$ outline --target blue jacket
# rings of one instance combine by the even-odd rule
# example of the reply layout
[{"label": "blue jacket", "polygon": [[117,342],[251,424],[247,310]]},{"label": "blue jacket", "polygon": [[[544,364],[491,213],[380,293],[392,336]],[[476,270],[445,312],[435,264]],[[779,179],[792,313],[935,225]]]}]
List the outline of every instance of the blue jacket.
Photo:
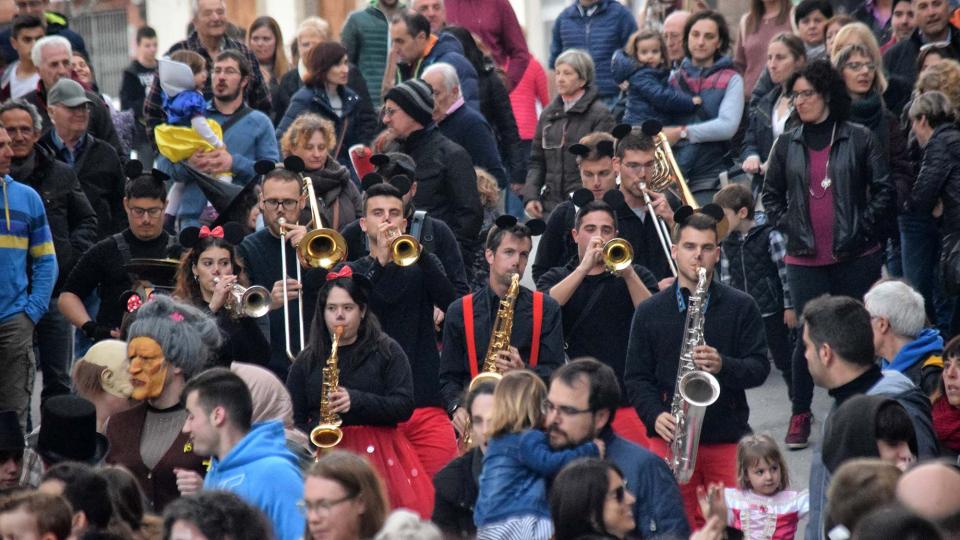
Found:
[{"label": "blue jacket", "polygon": [[[366,112],[362,109],[360,96],[348,86],[340,85],[337,90],[342,103],[342,116],[338,116],[333,110],[326,92],[313,87],[303,86],[294,94],[286,111],[276,131],[276,139],[281,140],[284,134],[296,118],[305,113],[314,113],[334,123],[336,139],[341,151],[335,156],[340,163],[352,171],[352,167],[349,157],[349,148],[356,144],[369,144],[376,132],[376,116],[368,106]],[[337,148],[327,149],[332,154]]]},{"label": "blue jacket", "polygon": [[622,470],[628,489],[637,497],[633,511],[638,533],[645,539],[662,537],[667,538],[687,538],[690,532],[678,485],[664,460],[642,447],[615,435],[611,430],[607,430],[604,439],[606,446],[605,459],[616,464]]},{"label": "blue jacket", "polygon": [[463,147],[470,155],[475,166],[481,167],[494,176],[497,180],[500,188],[506,188],[508,181],[507,174],[502,162],[494,133],[484,116],[477,110],[467,106],[461,106],[438,123],[438,128],[447,138]]},{"label": "blue jacket", "polygon": [[944,345],[944,341],[938,330],[934,328],[926,328],[911,342],[907,344],[903,347],[892,361],[886,359],[882,359],[881,364],[881,368],[897,371],[903,373],[905,372],[920,360],[926,358],[929,354],[943,350]]},{"label": "blue jacket", "polygon": [[233,492],[264,513],[273,526],[277,540],[297,540],[302,537],[305,529],[305,520],[296,507],[303,496],[303,481],[296,456],[286,448],[285,436],[282,422],[274,420],[256,424],[221,461],[214,457],[211,466],[204,480],[204,490],[223,490]]},{"label": "blue jacket", "polygon": [[483,467],[479,481],[479,493],[474,514],[474,522],[479,527],[512,518],[530,515],[550,519],[547,495],[546,480],[553,477],[569,462],[581,457],[599,456],[599,450],[593,442],[587,442],[571,449],[555,450],[551,449],[546,433],[539,430],[533,429],[518,433],[512,433],[492,438],[483,459]]},{"label": "blue jacket", "polygon": [[[267,115],[257,110],[252,110],[239,120],[224,133],[224,142],[233,159],[232,171],[234,184],[242,186],[255,178],[254,163],[259,160],[279,161],[280,154],[273,124]],[[182,197],[178,215],[181,227],[199,226],[198,218],[206,205],[207,201],[201,190],[186,172],[184,163],[173,164],[167,158],[160,156],[157,161],[157,168],[179,182],[187,182]],[[212,102],[208,102],[206,116],[223,125],[229,117],[217,111]]]},{"label": "blue jacket", "polygon": [[466,102],[476,111],[480,111],[479,77],[474,67],[464,55],[464,51],[459,41],[452,34],[442,33],[436,36],[437,40],[426,56],[421,59],[415,66],[408,66],[404,64],[398,64],[397,75],[397,83],[401,82],[411,78],[420,78],[424,69],[433,64],[442,62],[453,66],[457,73],[461,87],[461,94]]},{"label": "blue jacket", "polygon": [[600,0],[595,4],[596,10],[589,16],[584,16],[580,11],[579,0],[575,0],[573,4],[564,9],[554,22],[549,61],[548,66],[553,68],[557,58],[563,51],[573,48],[586,50],[593,59],[596,67],[596,85],[601,98],[610,98],[619,95],[619,89],[614,81],[610,65],[611,59],[615,51],[623,47],[632,33],[637,30],[635,19],[628,9],[614,0]]},{"label": "blue jacket", "polygon": [[24,312],[35,325],[47,310],[58,272],[53,241],[42,200],[34,189],[13,179],[7,174],[0,178],[0,184],[3,207],[0,217],[0,272],[3,277],[0,281],[0,323],[5,321]]},{"label": "blue jacket", "polygon": [[694,112],[696,108],[692,100],[692,96],[678,90],[669,83],[670,70],[640,65],[638,61],[625,53],[621,48],[614,52],[611,64],[612,75],[615,83],[629,82],[626,107],[623,121],[632,125],[640,124],[646,120],[655,119],[665,126],[678,125],[683,116]]}]

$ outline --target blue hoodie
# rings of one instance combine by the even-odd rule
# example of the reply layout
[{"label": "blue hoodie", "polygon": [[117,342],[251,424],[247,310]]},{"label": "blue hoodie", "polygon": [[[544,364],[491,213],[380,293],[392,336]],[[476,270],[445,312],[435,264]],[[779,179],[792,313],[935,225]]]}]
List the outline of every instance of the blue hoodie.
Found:
[{"label": "blue hoodie", "polygon": [[903,373],[930,354],[943,351],[944,344],[943,339],[938,330],[933,328],[926,328],[913,341],[905,345],[899,352],[892,361],[886,359],[882,359],[881,364],[882,369],[887,370],[893,370]]},{"label": "blue hoodie", "polygon": [[277,540],[297,540],[302,537],[305,529],[305,520],[297,508],[297,503],[303,498],[303,481],[296,456],[287,449],[282,421],[275,420],[256,424],[228,453],[222,461],[214,458],[204,481],[204,490],[223,490],[233,492],[252,505],[263,511],[273,526]]}]

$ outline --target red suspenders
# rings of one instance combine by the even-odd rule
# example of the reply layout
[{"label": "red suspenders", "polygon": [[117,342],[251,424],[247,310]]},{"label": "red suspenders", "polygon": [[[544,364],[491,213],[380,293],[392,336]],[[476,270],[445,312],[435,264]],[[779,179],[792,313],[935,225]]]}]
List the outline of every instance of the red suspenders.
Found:
[{"label": "red suspenders", "polygon": [[[476,348],[474,323],[473,294],[469,294],[463,297],[463,311],[466,346],[471,379],[477,377],[479,370]],[[542,328],[543,310],[543,293],[539,291],[533,291],[533,321],[531,349],[528,367],[535,368],[538,363]]]}]

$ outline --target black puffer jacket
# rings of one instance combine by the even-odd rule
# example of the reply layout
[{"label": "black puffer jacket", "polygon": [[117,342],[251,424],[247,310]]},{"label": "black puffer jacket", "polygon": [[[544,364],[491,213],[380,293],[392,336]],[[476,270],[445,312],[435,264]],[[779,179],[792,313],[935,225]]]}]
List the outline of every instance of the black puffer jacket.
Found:
[{"label": "black puffer jacket", "polygon": [[97,241],[97,217],[73,170],[65,164],[57,160],[47,151],[37,144],[34,148],[32,170],[28,171],[29,165],[22,163],[13,163],[13,171],[16,178],[35,189],[42,198],[54,244],[59,272],[53,295],[59,294],[60,288],[81,255]]},{"label": "black puffer jacket", "polygon": [[929,215],[939,200],[943,202],[942,230],[944,234],[960,231],[960,130],[952,122],[937,127],[924,149],[919,174],[910,193],[907,203],[911,211],[924,215]]},{"label": "black puffer jacket", "polygon": [[[882,151],[876,137],[866,127],[842,121],[837,128],[829,162],[828,175],[833,180],[834,200],[833,254],[839,261],[857,257],[880,240],[880,222],[894,215],[895,191],[889,172],[889,164],[882,159]],[[787,238],[787,254],[797,256],[807,256],[815,253],[814,240],[808,205],[808,150],[804,142],[802,126],[779,136],[771,151],[762,199],[770,220]]]},{"label": "black puffer jacket", "polygon": [[508,91],[501,78],[492,59],[484,56],[483,70],[478,70],[481,114],[487,119],[494,131],[501,154],[501,159],[510,177],[510,182],[522,184],[526,181],[523,175],[526,169],[525,164],[527,157],[520,152],[520,139],[517,125],[513,112]]},{"label": "black puffer jacket", "polygon": [[432,521],[450,538],[473,538],[477,531],[473,521],[474,508],[478,495],[478,480],[482,466],[483,454],[478,448],[474,448],[450,462],[434,476],[433,481],[436,493]]}]

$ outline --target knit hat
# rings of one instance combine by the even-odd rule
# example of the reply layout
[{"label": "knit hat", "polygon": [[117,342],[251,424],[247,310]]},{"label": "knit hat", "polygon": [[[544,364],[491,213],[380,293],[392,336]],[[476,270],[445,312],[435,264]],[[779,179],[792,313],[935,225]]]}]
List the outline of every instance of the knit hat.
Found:
[{"label": "knit hat", "polygon": [[433,122],[434,101],[432,88],[422,80],[416,79],[411,79],[397,85],[388,91],[384,99],[393,101],[407,114],[422,126],[426,126]]}]

